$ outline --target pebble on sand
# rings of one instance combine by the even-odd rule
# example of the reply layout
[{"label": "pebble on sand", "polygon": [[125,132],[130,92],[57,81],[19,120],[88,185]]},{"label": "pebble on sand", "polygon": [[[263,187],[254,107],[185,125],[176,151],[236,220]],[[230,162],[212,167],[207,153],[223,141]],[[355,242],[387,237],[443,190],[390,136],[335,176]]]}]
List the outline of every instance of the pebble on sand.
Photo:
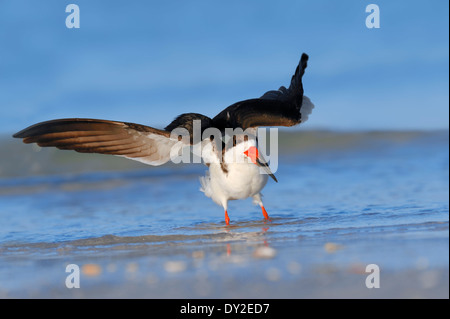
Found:
[{"label": "pebble on sand", "polygon": [[186,263],[182,261],[169,261],[164,264],[164,269],[168,272],[173,273],[180,272],[184,271],[187,267]]},{"label": "pebble on sand", "polygon": [[100,265],[96,264],[84,264],[81,270],[84,275],[88,276],[92,276],[92,277],[100,275],[100,274],[102,271],[102,269]]},{"label": "pebble on sand", "polygon": [[344,246],[336,243],[328,242],[324,245],[324,247],[325,251],[329,253],[333,253],[337,251],[338,250],[343,249]]},{"label": "pebble on sand", "polygon": [[358,274],[362,275],[367,274],[366,269],[366,265],[362,264],[364,263],[355,262],[355,263],[350,264],[348,268],[348,272],[354,274]]},{"label": "pebble on sand", "polygon": [[136,273],[138,271],[138,267],[139,268],[137,263],[128,263],[126,266],[126,272],[129,273]]},{"label": "pebble on sand", "polygon": [[204,258],[205,254],[204,251],[200,250],[198,251],[196,251],[192,252],[192,257],[198,259]]},{"label": "pebble on sand", "polygon": [[281,276],[281,273],[279,269],[274,267],[270,267],[272,268],[267,269],[265,275],[266,275],[266,279],[270,281],[276,281],[280,280]]},{"label": "pebble on sand", "polygon": [[253,256],[256,258],[267,258],[267,259],[275,257],[277,252],[276,251],[275,249],[270,247],[264,246],[254,249],[256,250],[253,252]]}]

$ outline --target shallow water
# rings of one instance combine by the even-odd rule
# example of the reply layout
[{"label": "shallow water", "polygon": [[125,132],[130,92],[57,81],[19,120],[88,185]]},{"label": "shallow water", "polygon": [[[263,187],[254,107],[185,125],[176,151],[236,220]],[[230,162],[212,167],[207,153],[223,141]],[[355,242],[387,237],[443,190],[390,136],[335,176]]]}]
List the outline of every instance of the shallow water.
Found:
[{"label": "shallow water", "polygon": [[[228,210],[232,225],[226,228],[222,209],[200,192],[198,177],[206,171],[203,165],[166,166],[155,168],[109,156],[97,156],[37,148],[5,140],[0,183],[0,297],[114,297],[223,298],[376,297],[448,297],[449,231],[448,191],[449,167],[448,131],[436,132],[369,132],[365,133],[301,132],[281,134],[278,183],[270,181],[264,190],[264,203],[273,222],[264,222],[260,209],[251,205],[251,200],[231,202]],[[64,285],[66,264],[78,264],[82,269],[81,289],[68,289]],[[378,264],[382,273],[380,289],[366,289],[367,264]],[[92,263],[97,272],[91,273],[84,267]]]}]

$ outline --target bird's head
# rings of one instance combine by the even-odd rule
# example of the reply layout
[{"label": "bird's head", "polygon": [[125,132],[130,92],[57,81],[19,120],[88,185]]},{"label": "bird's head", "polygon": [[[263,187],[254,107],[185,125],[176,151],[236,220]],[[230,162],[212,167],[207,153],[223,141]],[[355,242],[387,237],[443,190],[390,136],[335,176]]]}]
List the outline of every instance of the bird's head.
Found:
[{"label": "bird's head", "polygon": [[249,158],[253,163],[264,170],[266,174],[267,174],[276,182],[278,181],[277,180],[275,176],[270,169],[269,166],[265,160],[260,155],[258,150],[256,146],[251,146],[246,150],[244,152],[245,157]]}]

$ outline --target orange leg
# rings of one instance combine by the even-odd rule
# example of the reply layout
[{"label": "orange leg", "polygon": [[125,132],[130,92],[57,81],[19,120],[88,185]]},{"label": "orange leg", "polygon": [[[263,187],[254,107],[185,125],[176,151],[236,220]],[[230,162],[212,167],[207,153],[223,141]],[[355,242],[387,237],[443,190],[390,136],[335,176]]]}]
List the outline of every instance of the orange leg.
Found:
[{"label": "orange leg", "polygon": [[225,219],[226,225],[229,225],[230,219],[228,215],[226,209],[225,212]]},{"label": "orange leg", "polygon": [[261,206],[263,215],[264,215],[264,218],[269,221],[271,221],[271,220],[268,215],[267,211],[265,210],[264,206]]}]

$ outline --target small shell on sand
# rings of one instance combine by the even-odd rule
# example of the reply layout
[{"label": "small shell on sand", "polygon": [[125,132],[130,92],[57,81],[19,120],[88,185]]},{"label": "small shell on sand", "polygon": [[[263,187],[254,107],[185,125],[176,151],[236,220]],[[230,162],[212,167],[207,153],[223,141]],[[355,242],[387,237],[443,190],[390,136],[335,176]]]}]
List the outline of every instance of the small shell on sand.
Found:
[{"label": "small shell on sand", "polygon": [[138,271],[138,267],[139,268],[137,263],[128,263],[126,266],[126,272],[129,273],[136,273]]},{"label": "small shell on sand", "polygon": [[100,274],[102,271],[102,269],[100,265],[96,264],[84,264],[81,270],[84,275],[88,276],[92,276],[92,277],[100,275]]},{"label": "small shell on sand", "polygon": [[253,252],[253,256],[256,258],[267,258],[267,259],[275,257],[277,252],[276,251],[275,249],[270,247],[264,246],[254,249],[256,250]]},{"label": "small shell on sand", "polygon": [[204,258],[205,254],[204,251],[200,250],[196,251],[193,251],[192,253],[192,257],[198,259]]},{"label": "small shell on sand", "polygon": [[325,251],[329,253],[333,253],[337,251],[338,250],[343,249],[344,246],[336,243],[328,242],[324,245],[324,247]]},{"label": "small shell on sand", "polygon": [[267,270],[265,274],[267,280],[272,281],[279,281],[281,277],[281,272],[278,268],[272,267],[268,269]]},{"label": "small shell on sand", "polygon": [[164,269],[168,272],[173,273],[180,272],[184,271],[187,267],[186,263],[182,261],[169,261],[164,264]]},{"label": "small shell on sand", "polygon": [[365,265],[361,263],[353,263],[349,266],[348,270],[350,273],[355,274],[359,274],[364,275],[362,274],[367,274],[366,271],[366,265]]}]

